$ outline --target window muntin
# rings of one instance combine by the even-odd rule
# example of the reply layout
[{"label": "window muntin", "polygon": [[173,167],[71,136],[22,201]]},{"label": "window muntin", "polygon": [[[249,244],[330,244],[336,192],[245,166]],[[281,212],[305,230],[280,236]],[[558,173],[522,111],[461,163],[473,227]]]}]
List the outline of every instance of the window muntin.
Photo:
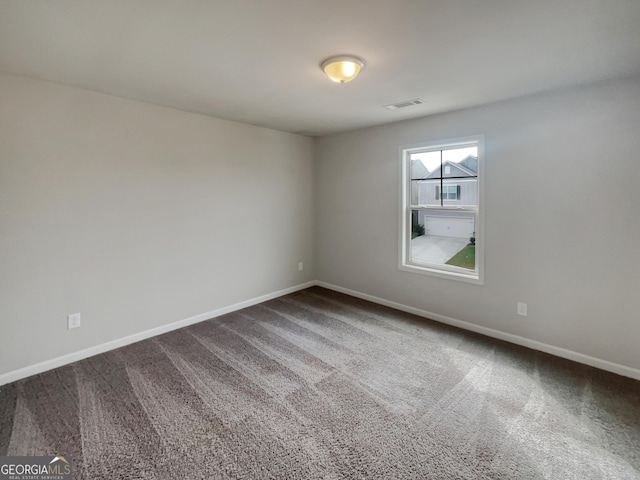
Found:
[{"label": "window muntin", "polygon": [[483,255],[481,203],[482,184],[483,136],[402,148],[402,191],[400,268],[418,273],[454,278],[475,283],[483,283]]}]

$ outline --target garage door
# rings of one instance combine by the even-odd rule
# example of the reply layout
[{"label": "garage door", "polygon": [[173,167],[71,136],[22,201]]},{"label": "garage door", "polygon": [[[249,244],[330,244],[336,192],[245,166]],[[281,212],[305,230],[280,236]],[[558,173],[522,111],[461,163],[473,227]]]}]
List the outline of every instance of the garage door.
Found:
[{"label": "garage door", "polygon": [[474,219],[467,217],[443,217],[425,216],[425,233],[429,235],[463,238],[468,238],[472,236],[475,229],[474,226]]}]

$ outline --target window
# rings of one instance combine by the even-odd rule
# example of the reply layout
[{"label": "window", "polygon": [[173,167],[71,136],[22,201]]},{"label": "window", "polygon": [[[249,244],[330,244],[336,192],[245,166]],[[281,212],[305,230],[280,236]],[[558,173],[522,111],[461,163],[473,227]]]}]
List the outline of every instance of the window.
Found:
[{"label": "window", "polygon": [[399,269],[411,272],[461,280],[479,284],[483,284],[483,249],[482,196],[484,151],[482,135],[466,138],[401,148],[402,177],[402,197],[401,208]]},{"label": "window", "polygon": [[[442,199],[440,193],[441,187],[438,185],[436,185],[436,200],[460,200],[460,185],[442,185]],[[445,170],[446,173],[446,167]]]}]

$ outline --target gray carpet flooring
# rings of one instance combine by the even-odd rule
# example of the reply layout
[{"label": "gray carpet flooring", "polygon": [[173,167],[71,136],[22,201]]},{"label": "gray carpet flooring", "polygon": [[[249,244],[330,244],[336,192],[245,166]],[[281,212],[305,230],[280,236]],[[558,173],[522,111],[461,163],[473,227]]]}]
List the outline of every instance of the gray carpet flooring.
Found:
[{"label": "gray carpet flooring", "polygon": [[0,387],[0,455],[64,455],[73,459],[74,478],[89,479],[547,479],[640,479],[640,382],[426,320],[324,289],[314,287]]}]

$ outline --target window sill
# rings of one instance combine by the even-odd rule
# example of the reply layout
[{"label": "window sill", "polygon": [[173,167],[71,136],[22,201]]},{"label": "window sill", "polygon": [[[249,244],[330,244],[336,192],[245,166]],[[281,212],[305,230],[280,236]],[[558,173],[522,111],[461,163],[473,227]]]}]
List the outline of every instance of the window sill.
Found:
[{"label": "window sill", "polygon": [[452,267],[451,271],[440,268],[432,268],[427,266],[410,264],[406,263],[402,263],[398,266],[400,270],[416,274],[436,277],[465,282],[480,285],[484,285],[484,280],[482,276],[477,273],[469,273],[462,271],[454,271]]}]

